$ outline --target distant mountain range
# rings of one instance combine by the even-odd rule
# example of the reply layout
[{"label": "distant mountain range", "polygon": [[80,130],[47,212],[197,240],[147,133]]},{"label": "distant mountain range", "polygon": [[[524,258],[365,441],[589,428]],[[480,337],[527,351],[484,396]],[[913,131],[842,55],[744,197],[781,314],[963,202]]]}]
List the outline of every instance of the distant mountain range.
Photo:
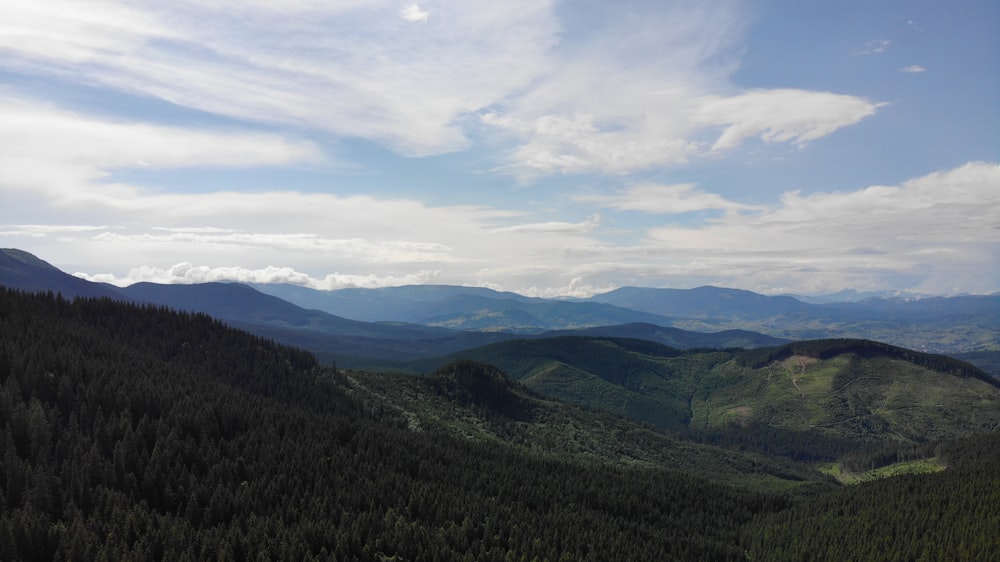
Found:
[{"label": "distant mountain range", "polygon": [[871,298],[850,302],[811,304],[789,296],[766,296],[748,291],[707,286],[693,289],[672,289],[624,287],[586,299],[558,300],[532,298],[476,287],[426,285],[371,289],[347,289],[324,291],[289,285],[255,285],[257,289],[305,307],[355,319],[408,322],[465,329],[507,331],[526,333],[638,323],[711,333],[729,330],[742,330],[789,340],[839,337],[872,339],[917,350],[947,354],[1000,351],[1000,295],[971,295],[951,297],[903,298]]},{"label": "distant mountain range", "polygon": [[289,285],[243,285],[232,283],[169,285],[142,283],[123,288],[78,279],[26,252],[12,249],[0,251],[0,285],[31,291],[54,291],[67,297],[86,296],[106,297],[207,313],[237,327],[312,351],[323,360],[350,366],[393,368],[402,362],[438,356],[515,338],[578,335],[639,338],[678,348],[746,348],[779,345],[794,340],[838,337],[871,339],[917,350],[961,355],[995,374],[1000,348],[1000,295],[925,298],[916,300],[871,298],[855,302],[812,304],[787,296],[766,296],[748,291],[707,286],[689,290],[625,287],[587,299],[542,299],[477,287],[430,285],[324,291]]},{"label": "distant mountain range", "polygon": [[627,308],[640,307],[649,312],[671,317],[674,326],[692,330],[735,328],[751,330],[794,339],[811,339],[829,337],[867,338],[925,351],[946,352],[1000,350],[1000,295],[932,297],[917,300],[873,298],[855,302],[810,304],[785,296],[770,297],[742,290],[708,287],[686,290],[626,287],[593,297],[596,301]]},{"label": "distant mountain range", "polygon": [[[304,307],[246,285],[234,283],[209,283],[186,285],[139,283],[123,288],[89,282],[70,275],[28,253],[18,250],[0,250],[0,285],[27,291],[51,291],[67,297],[91,296],[164,306],[179,310],[204,313],[251,332],[314,352],[323,361],[349,366],[372,368],[395,368],[403,362],[442,355],[520,337],[548,337],[547,325],[560,328],[556,335],[572,334],[572,326],[585,326],[589,335],[631,335],[679,347],[751,347],[784,343],[784,339],[741,331],[724,331],[718,334],[693,332],[647,323],[653,319],[667,324],[668,318],[600,303],[581,303],[535,299],[483,289],[442,286],[404,287],[374,291],[348,290],[343,294],[329,294],[299,287],[281,286],[281,292],[308,306],[318,299],[330,297],[355,315],[374,320],[384,313],[387,321],[358,320]],[[460,320],[464,316],[490,319],[486,321]],[[414,316],[425,322],[405,320]]]},{"label": "distant mountain range", "polygon": [[350,288],[332,291],[323,291],[284,284],[256,284],[255,288],[303,307],[316,309],[340,316],[372,322],[381,321],[404,322],[466,330],[491,331],[509,331],[525,334],[556,330],[640,322],[670,326],[670,318],[645,311],[589,301],[566,301],[527,297],[515,293],[495,291],[488,288],[439,285],[416,285],[375,289]]}]

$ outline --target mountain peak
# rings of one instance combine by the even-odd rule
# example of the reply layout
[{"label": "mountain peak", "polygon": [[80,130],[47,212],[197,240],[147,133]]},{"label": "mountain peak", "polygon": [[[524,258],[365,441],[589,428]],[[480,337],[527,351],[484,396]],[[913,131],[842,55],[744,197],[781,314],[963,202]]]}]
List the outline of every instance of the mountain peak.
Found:
[{"label": "mountain peak", "polygon": [[66,298],[85,297],[106,297],[119,299],[123,298],[116,288],[109,285],[93,283],[68,274],[30,253],[22,250],[7,248],[0,250],[0,285],[28,292],[39,292],[50,291],[61,294]]},{"label": "mountain peak", "polygon": [[[2,248],[0,253],[3,257],[5,262],[10,260],[21,263],[25,266],[35,268],[42,268],[57,271],[59,270],[47,262],[28,252],[19,249],[11,248]],[[0,264],[1,267],[7,264]]]}]

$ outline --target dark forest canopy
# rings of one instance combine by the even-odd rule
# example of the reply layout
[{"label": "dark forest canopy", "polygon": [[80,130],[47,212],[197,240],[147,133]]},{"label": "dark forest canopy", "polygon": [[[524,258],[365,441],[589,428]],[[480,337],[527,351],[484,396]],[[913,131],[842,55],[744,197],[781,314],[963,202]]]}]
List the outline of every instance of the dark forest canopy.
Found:
[{"label": "dark forest canopy", "polygon": [[[930,552],[930,559],[954,559],[997,550],[996,512],[973,516],[981,506],[973,495],[1000,488],[997,461],[972,452],[990,450],[994,442],[969,442],[953,470],[912,480],[896,480],[828,494],[799,497],[749,492],[658,469],[616,466],[524,453],[499,444],[477,443],[429,431],[419,432],[355,399],[341,374],[317,364],[313,356],[225,326],[207,316],[91,299],[66,300],[54,295],[0,291],[0,560],[312,560],[699,560],[792,559],[807,550],[817,559],[864,558],[876,538],[862,533],[847,537],[823,532],[822,513],[849,513],[876,526],[933,518],[940,533],[878,539],[882,554]],[[500,374],[460,364],[437,375],[442,392],[470,402],[508,408],[507,382]],[[776,525],[802,514],[796,533],[776,532]],[[946,510],[921,500],[947,497]],[[891,511],[904,496],[911,499],[908,510]]]},{"label": "dark forest canopy", "polygon": [[397,556],[410,560],[520,560],[741,559],[736,540],[737,527],[770,501],[763,497],[656,470],[590,465],[513,453],[504,448],[409,431],[364,409],[346,394],[335,373],[317,367],[311,356],[223,326],[208,317],[98,300],[67,301],[51,295],[26,295],[0,291],[0,434],[3,494],[0,498],[0,558],[42,560],[107,558],[240,560],[253,558],[367,560]]}]

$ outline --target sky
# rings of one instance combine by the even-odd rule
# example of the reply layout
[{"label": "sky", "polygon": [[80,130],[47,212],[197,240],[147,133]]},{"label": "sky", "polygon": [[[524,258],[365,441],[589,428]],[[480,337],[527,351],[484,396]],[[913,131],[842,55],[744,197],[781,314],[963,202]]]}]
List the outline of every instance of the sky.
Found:
[{"label": "sky", "polygon": [[0,0],[0,246],[20,248],[85,279],[114,283],[282,282],[322,289],[430,284],[474,285],[544,297],[588,296],[623,286],[690,288],[709,284],[773,294],[823,294],[847,289],[942,295],[1000,292],[1000,4],[994,0],[860,0],[455,1],[267,0]]}]

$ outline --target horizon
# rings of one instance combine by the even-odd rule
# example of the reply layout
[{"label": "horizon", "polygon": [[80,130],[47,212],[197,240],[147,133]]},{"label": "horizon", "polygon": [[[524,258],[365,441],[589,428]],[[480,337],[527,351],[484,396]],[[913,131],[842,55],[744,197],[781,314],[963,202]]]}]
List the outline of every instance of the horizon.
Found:
[{"label": "horizon", "polygon": [[990,295],[1000,293],[1000,43],[1000,5],[991,0],[915,4],[901,0],[810,5],[786,0],[630,2],[361,2],[335,6],[309,1],[288,6],[258,2],[173,3],[156,7],[117,0],[56,1],[10,7],[0,24],[0,140],[4,141],[0,239],[81,278],[124,286],[140,281],[286,283],[322,290],[430,285],[481,287],[535,297],[588,297],[626,286],[687,289],[710,285],[772,295],[825,296],[847,291],[915,296]]},{"label": "horizon", "polygon": [[[107,283],[121,289],[139,283],[189,285],[218,283],[227,284],[238,284],[257,289],[257,286],[283,285],[324,292],[347,290],[364,290],[397,289],[417,287],[426,287],[483,289],[503,293],[510,293],[523,297],[533,296],[513,291],[503,291],[479,285],[464,285],[431,283],[372,287],[340,287],[332,289],[318,289],[307,285],[284,282],[264,283],[253,281],[244,281],[225,278],[212,280],[191,281],[184,279],[168,279],[164,282],[153,280],[143,280],[126,283]],[[990,293],[961,293],[949,295],[940,295],[891,291],[859,291],[848,287],[837,292],[808,294],[782,293],[771,294],[750,292],[769,297],[789,297],[797,299],[814,299],[813,303],[826,302],[833,304],[840,302],[859,302],[870,298],[885,299],[921,300],[926,298],[976,296],[998,296],[1000,292]],[[602,292],[589,295],[569,296],[532,297],[552,300],[585,300],[622,289],[658,289],[682,291],[705,289],[747,291],[749,290],[709,284],[686,288],[625,285]],[[77,273],[68,273],[45,259],[19,248],[0,248],[0,252],[14,251],[27,253],[61,272],[85,281],[99,283],[105,282],[91,280],[89,275]],[[857,298],[841,301],[824,301],[825,298],[833,298],[840,296],[853,296]]]}]

